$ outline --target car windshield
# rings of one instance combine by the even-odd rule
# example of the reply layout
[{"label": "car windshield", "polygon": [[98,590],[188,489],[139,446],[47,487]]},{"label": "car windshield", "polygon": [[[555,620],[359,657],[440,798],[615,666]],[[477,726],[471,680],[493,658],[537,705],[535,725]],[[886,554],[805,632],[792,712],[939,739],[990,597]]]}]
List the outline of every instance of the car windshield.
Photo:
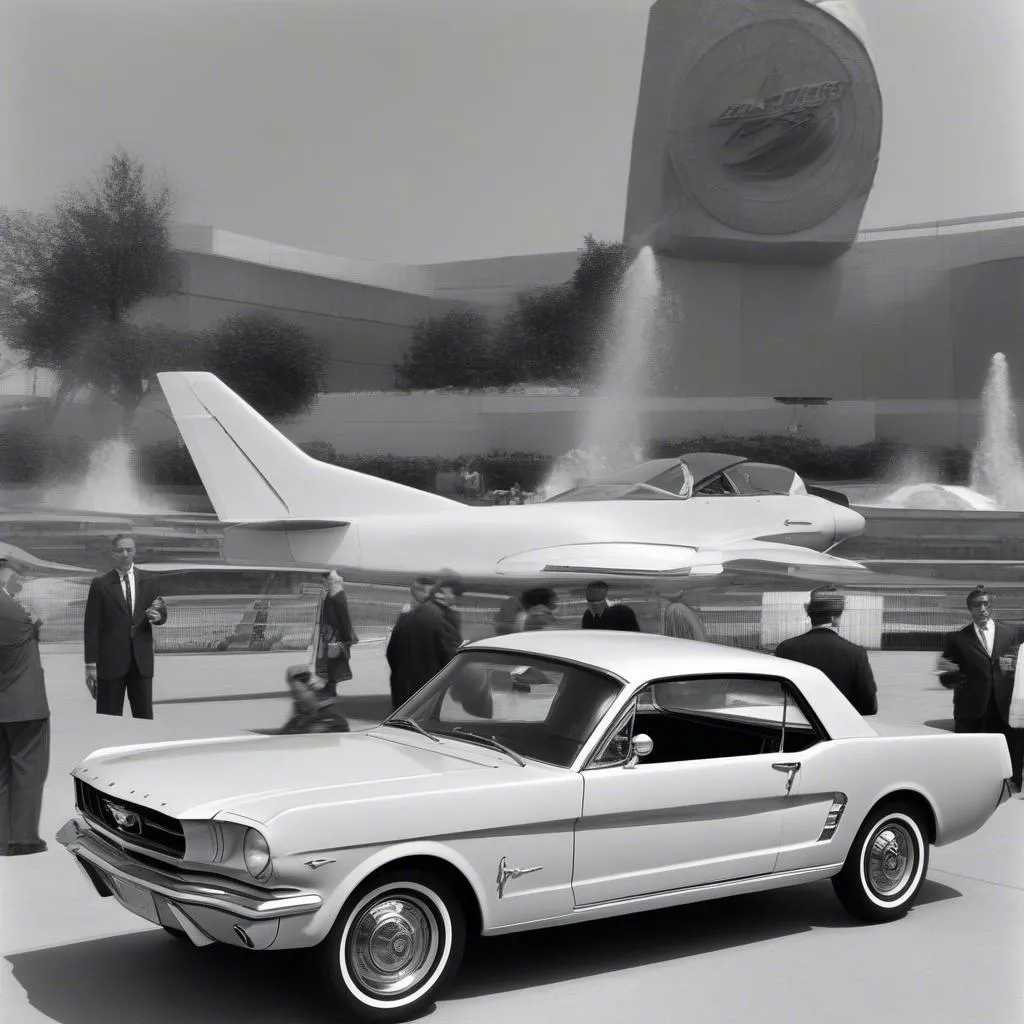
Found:
[{"label": "car windshield", "polygon": [[568,768],[621,690],[621,683],[594,670],[527,654],[480,651],[463,651],[400,708],[395,717],[414,722],[428,733],[462,741],[473,735],[497,741],[523,757]]}]

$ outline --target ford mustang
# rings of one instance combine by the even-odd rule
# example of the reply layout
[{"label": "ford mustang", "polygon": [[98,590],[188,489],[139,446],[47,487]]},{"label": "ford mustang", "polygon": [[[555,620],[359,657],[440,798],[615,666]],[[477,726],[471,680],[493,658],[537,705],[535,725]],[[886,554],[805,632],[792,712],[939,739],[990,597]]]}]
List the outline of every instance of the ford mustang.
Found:
[{"label": "ford mustang", "polygon": [[930,846],[953,842],[979,829],[1009,794],[1010,758],[1002,735],[879,734],[816,669],[766,655],[667,637],[613,632],[552,631],[517,634],[470,644],[381,726],[348,734],[249,735],[95,751],[73,770],[77,813],[57,834],[98,893],[196,946],[219,942],[254,950],[312,947],[345,1015],[371,1021],[405,1020],[434,1000],[457,971],[467,939],[617,915],[830,878],[842,906],[862,921],[882,922],[906,915],[926,878]]}]

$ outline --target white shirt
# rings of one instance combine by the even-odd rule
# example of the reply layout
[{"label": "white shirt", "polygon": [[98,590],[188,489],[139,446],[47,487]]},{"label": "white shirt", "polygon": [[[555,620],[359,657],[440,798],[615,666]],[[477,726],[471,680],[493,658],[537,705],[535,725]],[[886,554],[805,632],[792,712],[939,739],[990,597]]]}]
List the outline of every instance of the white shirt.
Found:
[{"label": "white shirt", "polygon": [[993,622],[990,620],[983,626],[975,622],[975,627],[980,640],[987,653],[991,655],[993,647]]},{"label": "white shirt", "polygon": [[131,585],[131,601],[129,611],[134,614],[134,607],[137,597],[137,584],[133,565],[124,573],[119,573],[119,583],[123,595],[125,591],[125,585],[124,580],[126,575],[129,577]]}]

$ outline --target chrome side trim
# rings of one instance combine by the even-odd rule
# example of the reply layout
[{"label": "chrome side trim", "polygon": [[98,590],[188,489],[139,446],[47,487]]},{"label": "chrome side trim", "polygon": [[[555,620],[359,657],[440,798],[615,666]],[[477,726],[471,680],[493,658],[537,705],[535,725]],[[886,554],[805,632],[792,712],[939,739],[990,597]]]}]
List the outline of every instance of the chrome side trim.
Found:
[{"label": "chrome side trim", "polygon": [[848,799],[845,793],[835,793],[832,804],[827,814],[825,824],[817,842],[823,842],[831,839],[837,829],[846,807]]},{"label": "chrome side trim", "polygon": [[135,885],[171,901],[208,907],[253,920],[264,920],[311,913],[322,906],[322,897],[316,893],[298,890],[289,890],[257,895],[255,890],[251,893],[230,888],[189,882],[151,866],[138,864],[122,851],[91,829],[83,827],[79,819],[71,819],[57,833],[57,841],[76,857],[88,863],[105,874]]}]

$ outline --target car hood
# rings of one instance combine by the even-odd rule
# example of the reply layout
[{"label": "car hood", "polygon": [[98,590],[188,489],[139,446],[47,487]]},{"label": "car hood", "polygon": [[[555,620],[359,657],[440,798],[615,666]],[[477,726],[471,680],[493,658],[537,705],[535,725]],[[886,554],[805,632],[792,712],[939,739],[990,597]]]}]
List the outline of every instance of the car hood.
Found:
[{"label": "car hood", "polygon": [[494,770],[495,760],[488,750],[477,752],[460,744],[422,746],[414,736],[409,743],[397,730],[387,729],[360,733],[283,736],[241,736],[104,749],[92,753],[71,774],[101,791],[105,796],[139,804],[180,819],[201,819],[280,795],[287,795],[290,801],[303,794],[331,800],[391,795],[398,789],[406,791],[466,772]]}]

